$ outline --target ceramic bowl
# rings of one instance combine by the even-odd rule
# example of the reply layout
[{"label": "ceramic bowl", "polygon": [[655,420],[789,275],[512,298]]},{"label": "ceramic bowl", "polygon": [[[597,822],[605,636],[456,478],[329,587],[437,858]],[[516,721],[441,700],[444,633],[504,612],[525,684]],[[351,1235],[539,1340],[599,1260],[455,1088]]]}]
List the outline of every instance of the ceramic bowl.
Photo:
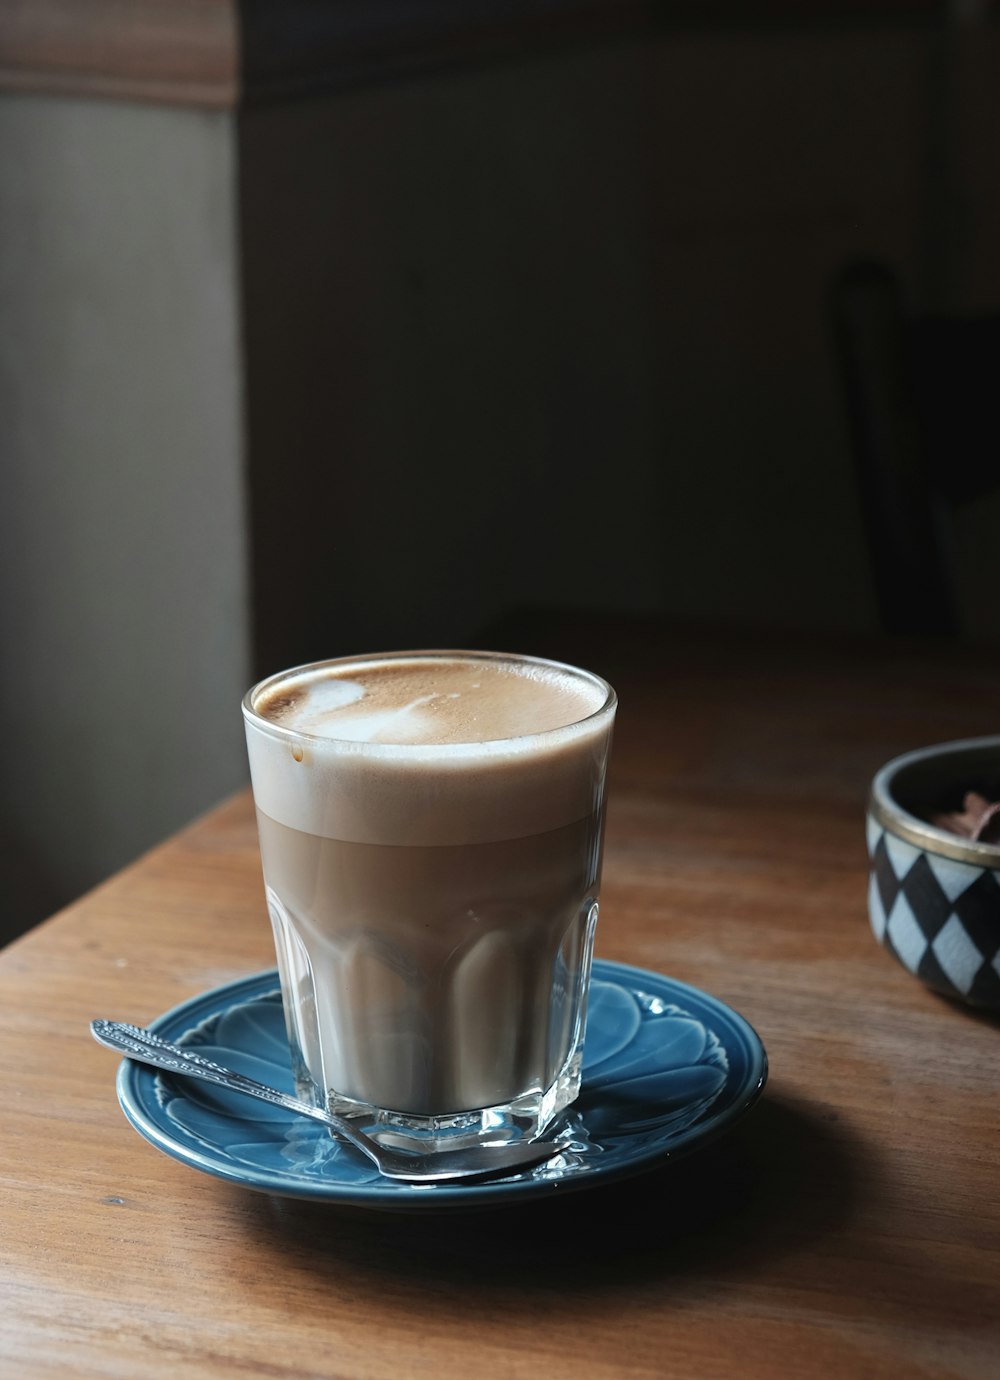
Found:
[{"label": "ceramic bowl", "polygon": [[973,790],[989,801],[1000,801],[1000,736],[939,744],[910,752],[887,763],[873,778],[868,804],[867,827],[870,864],[869,913],[874,936],[907,970],[937,992],[974,1006],[1000,1010],[1000,846],[960,835],[929,821],[939,813],[961,811],[966,793]]}]

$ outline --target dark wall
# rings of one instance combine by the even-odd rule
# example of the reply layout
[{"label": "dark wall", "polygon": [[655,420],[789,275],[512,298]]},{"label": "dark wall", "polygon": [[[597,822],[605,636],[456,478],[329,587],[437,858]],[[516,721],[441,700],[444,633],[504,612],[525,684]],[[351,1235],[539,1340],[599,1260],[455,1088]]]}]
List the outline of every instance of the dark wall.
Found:
[{"label": "dark wall", "polygon": [[946,32],[933,23],[672,32],[465,70],[459,68],[244,114],[240,128],[241,202],[258,667],[266,669],[303,658],[394,645],[464,642],[511,607],[549,605],[630,610],[754,625],[873,629],[877,619],[824,303],[830,279],[845,260],[874,254],[891,260],[917,297],[960,305],[996,302],[998,206],[985,115],[995,110],[989,76],[997,44],[994,27]]}]

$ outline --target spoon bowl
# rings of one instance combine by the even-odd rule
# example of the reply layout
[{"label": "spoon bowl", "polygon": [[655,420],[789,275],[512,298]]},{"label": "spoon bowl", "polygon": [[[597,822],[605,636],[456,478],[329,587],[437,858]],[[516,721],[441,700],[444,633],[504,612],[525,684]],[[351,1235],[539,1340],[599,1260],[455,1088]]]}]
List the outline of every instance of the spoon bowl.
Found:
[{"label": "spoon bowl", "polygon": [[169,1042],[140,1026],[105,1020],[93,1020],[90,1027],[96,1041],[125,1056],[178,1075],[194,1077],[267,1102],[321,1122],[371,1160],[386,1178],[417,1183],[435,1183],[496,1178],[515,1173],[553,1157],[564,1148],[559,1142],[531,1140],[472,1146],[424,1154],[391,1149],[355,1127],[348,1120],[202,1057],[194,1051]]}]

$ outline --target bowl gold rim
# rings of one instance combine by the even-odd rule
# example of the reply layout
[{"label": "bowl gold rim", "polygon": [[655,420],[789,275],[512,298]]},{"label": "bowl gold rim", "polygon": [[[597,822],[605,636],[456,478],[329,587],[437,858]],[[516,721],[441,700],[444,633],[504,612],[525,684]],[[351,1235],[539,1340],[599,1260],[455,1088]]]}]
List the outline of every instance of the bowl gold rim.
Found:
[{"label": "bowl gold rim", "polygon": [[981,738],[958,740],[919,749],[898,756],[881,767],[873,779],[869,794],[868,809],[873,818],[888,831],[919,848],[938,856],[992,870],[1000,870],[1000,846],[961,837],[910,814],[895,801],[888,786],[898,772],[910,764],[936,757],[983,748],[1000,749],[1000,735]]}]

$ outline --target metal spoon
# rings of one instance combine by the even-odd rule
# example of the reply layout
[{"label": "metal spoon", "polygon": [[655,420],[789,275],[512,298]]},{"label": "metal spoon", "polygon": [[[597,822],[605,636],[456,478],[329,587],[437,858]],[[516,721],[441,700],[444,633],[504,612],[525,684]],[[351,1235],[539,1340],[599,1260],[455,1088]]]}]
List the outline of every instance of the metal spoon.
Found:
[{"label": "metal spoon", "polygon": [[126,1056],[174,1073],[199,1078],[236,1092],[252,1096],[322,1122],[371,1159],[386,1178],[423,1183],[501,1177],[550,1158],[565,1147],[554,1141],[517,1141],[494,1145],[480,1145],[425,1154],[395,1151],[374,1140],[342,1118],[208,1060],[191,1050],[169,1043],[147,1029],[125,1023],[99,1020],[91,1021],[91,1031],[98,1042]]}]

